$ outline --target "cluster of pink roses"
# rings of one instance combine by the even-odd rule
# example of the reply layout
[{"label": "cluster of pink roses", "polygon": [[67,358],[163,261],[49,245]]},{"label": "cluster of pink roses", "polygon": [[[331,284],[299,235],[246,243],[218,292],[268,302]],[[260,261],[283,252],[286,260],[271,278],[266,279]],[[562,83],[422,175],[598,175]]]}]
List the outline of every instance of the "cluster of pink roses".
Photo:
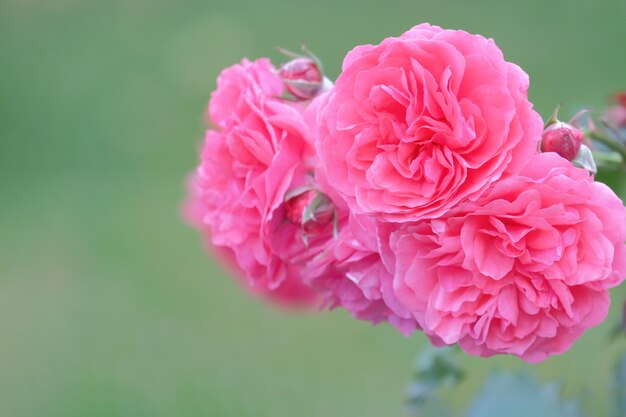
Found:
[{"label": "cluster of pink roses", "polygon": [[484,356],[507,352],[533,362],[566,350],[586,329],[605,320],[610,302],[608,291],[626,277],[626,208],[610,189],[557,153],[538,150],[544,125],[527,98],[528,76],[517,66],[506,61],[494,42],[481,36],[422,24],[399,36],[385,39],[381,44],[355,47],[345,58],[342,71],[334,86],[324,79],[315,59],[297,58],[277,70],[268,60],[246,61],[222,71],[208,108],[213,127],[207,132],[199,166],[190,179],[186,215],[251,290],[286,304],[320,303],[349,310],[353,316],[377,323],[385,320],[407,335],[420,329],[437,345],[458,344],[466,353]]}]

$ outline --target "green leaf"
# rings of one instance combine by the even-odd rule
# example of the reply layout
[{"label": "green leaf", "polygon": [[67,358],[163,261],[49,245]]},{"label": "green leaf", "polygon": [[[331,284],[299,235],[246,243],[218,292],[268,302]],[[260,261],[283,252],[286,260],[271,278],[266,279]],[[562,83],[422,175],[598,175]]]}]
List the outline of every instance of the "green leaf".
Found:
[{"label": "green leaf", "polygon": [[323,66],[323,64],[320,58],[310,50],[308,48],[304,42],[301,43],[301,48],[302,50],[305,54],[307,56],[315,62],[319,70],[322,74],[324,73]]},{"label": "green leaf", "polygon": [[506,374],[493,374],[488,378],[483,387],[468,409],[466,417],[580,417],[584,416],[577,401],[563,401],[560,397],[560,387],[557,383],[545,384],[539,384],[533,377],[526,373]]},{"label": "green leaf", "polygon": [[623,163],[626,163],[626,148],[624,144],[608,135],[604,132],[597,130],[586,132],[586,136],[593,141],[597,142],[601,144],[610,150],[620,154]]},{"label": "green leaf", "polygon": [[409,416],[422,417],[457,417],[458,414],[455,413],[446,402],[441,400],[437,398],[433,398],[417,406],[411,404],[407,404],[407,412]]},{"label": "green leaf", "polygon": [[551,125],[559,122],[558,118],[558,114],[563,104],[564,103],[560,103],[555,109],[551,115],[548,121],[544,124],[544,129],[550,126]]},{"label": "green leaf", "polygon": [[292,59],[304,58],[306,56],[298,53],[296,53],[281,47],[276,47],[276,48],[280,53],[289,58]]},{"label": "green leaf", "polygon": [[428,346],[419,356],[415,368],[414,378],[407,388],[407,392],[406,403],[408,412],[412,415],[423,417],[429,416],[438,417],[443,417],[453,415],[447,408],[445,401],[441,401],[437,395],[440,388],[444,386],[452,386],[458,384],[464,377],[464,373],[456,362],[453,356],[457,351],[456,347],[436,348]]},{"label": "green leaf", "polygon": [[596,163],[598,170],[620,171],[624,169],[624,165],[620,154],[616,152],[608,151],[592,151],[592,155],[593,159]]}]

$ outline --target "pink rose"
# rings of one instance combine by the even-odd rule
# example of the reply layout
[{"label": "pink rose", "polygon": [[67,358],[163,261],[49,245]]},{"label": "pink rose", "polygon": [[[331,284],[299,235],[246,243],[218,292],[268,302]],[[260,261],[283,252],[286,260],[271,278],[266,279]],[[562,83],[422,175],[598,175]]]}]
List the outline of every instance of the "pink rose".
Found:
[{"label": "pink rose", "polygon": [[[289,245],[295,245],[298,249],[297,261],[289,264],[301,266],[300,272],[303,282],[310,288],[314,289],[322,298],[324,307],[332,308],[341,307],[349,311],[354,317],[376,323],[385,321],[391,323],[407,336],[416,328],[416,323],[408,310],[402,307],[395,297],[392,286],[393,277],[382,262],[379,253],[375,221],[367,217],[352,218],[345,203],[327,183],[322,171],[318,170],[314,179],[308,186],[291,189],[286,196],[281,210],[284,214],[284,222],[289,224],[286,230],[302,239],[304,233],[307,238],[307,247],[303,249],[301,242],[288,241]],[[198,198],[189,198],[186,208],[187,215],[192,218],[198,218],[198,213],[203,213],[203,208],[197,204]],[[310,211],[313,217],[309,219],[302,215],[320,196],[322,204]],[[317,104],[313,101],[304,116],[312,124],[314,116],[309,110],[314,110]],[[191,181],[191,192],[195,189],[196,181]],[[300,230],[294,230],[295,224]]]},{"label": "pink rose", "polygon": [[223,71],[218,80],[218,88],[212,96],[209,111],[213,121],[221,130],[208,130],[201,156],[201,162],[193,177],[187,205],[187,216],[225,257],[231,259],[229,263],[237,268],[253,291],[289,302],[309,302],[316,299],[315,294],[302,283],[300,270],[309,255],[303,241],[301,227],[286,220],[284,201],[288,190],[307,184],[310,180],[311,161],[314,154],[309,128],[304,118],[303,109],[279,99],[284,84],[267,58],[251,62],[246,60]]},{"label": "pink rose", "polygon": [[399,303],[393,290],[393,277],[382,261],[379,253],[375,230],[376,226],[369,218],[349,218],[346,212],[339,223],[339,232],[336,238],[328,239],[322,249],[307,265],[303,274],[305,282],[320,293],[329,308],[341,307],[349,311],[354,318],[370,321],[374,323],[389,322],[408,337],[416,328],[416,323],[408,310]]},{"label": "pink rose", "polygon": [[250,112],[250,104],[256,102],[262,102],[268,99],[277,98],[283,94],[284,81],[277,75],[277,70],[268,58],[262,58],[252,62],[244,59],[241,64],[231,66],[223,70],[217,80],[217,88],[211,95],[211,99],[209,103],[209,119],[219,126],[224,127],[229,125],[239,112],[246,114]]},{"label": "pink rose", "polygon": [[464,203],[444,218],[416,224],[404,224],[390,236],[390,249],[395,258],[394,288],[398,297],[412,312],[415,318],[435,344],[457,344],[468,353],[483,356],[504,353],[514,354],[529,362],[541,361],[550,355],[565,352],[585,330],[602,322],[606,317],[610,302],[607,289],[620,284],[626,275],[626,209],[618,197],[604,184],[594,182],[586,171],[574,167],[553,152],[535,156],[519,175],[497,182],[477,201]]},{"label": "pink rose", "polygon": [[414,28],[399,38],[388,38],[378,45],[359,46],[347,54],[343,64],[343,71],[324,103],[321,112],[317,147],[329,180],[346,201],[353,213],[374,215],[383,220],[398,222],[439,217],[465,199],[475,199],[498,178],[518,172],[529,157],[536,153],[543,123],[527,99],[528,77],[519,67],[506,61],[493,41],[461,31],[448,30],[424,24]]}]

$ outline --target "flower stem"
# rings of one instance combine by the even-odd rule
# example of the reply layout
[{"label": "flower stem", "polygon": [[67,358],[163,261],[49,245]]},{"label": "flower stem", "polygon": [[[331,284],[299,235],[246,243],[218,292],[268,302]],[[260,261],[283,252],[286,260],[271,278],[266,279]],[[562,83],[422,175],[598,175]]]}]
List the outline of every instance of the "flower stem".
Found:
[{"label": "flower stem", "polygon": [[592,151],[593,157],[595,161],[599,170],[604,170],[617,171],[621,170],[626,169],[626,165],[623,163],[622,158],[617,152],[609,151],[611,152],[606,152]]},{"label": "flower stem", "polygon": [[626,170],[626,148],[622,144],[599,131],[595,130],[587,132],[587,136],[591,139],[596,141],[602,144],[611,150],[617,152],[621,157],[621,161],[620,165],[621,169]]}]

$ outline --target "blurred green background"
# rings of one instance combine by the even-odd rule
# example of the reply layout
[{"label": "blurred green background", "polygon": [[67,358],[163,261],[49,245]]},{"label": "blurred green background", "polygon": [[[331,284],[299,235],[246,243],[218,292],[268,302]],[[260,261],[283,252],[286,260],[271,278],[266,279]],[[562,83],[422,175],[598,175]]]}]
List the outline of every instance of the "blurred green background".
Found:
[{"label": "blurred green background", "polygon": [[[563,100],[565,117],[584,106],[603,107],[609,92],[626,88],[626,1],[529,0],[522,2],[482,1],[311,1],[69,0],[1,0],[0,15],[0,416],[253,416],[257,417],[402,416],[404,388],[410,377],[414,357],[426,340],[419,335],[407,340],[388,326],[354,321],[345,312],[285,314],[247,295],[206,256],[196,233],[181,222],[178,209],[184,194],[183,179],[196,163],[196,149],[203,135],[202,113],[219,71],[246,56],[279,58],[274,46],[296,49],[302,39],[323,58],[330,76],[337,76],[344,53],[357,44],[377,42],[423,21],[494,37],[508,59],[521,65],[531,76],[531,98],[545,117]],[[562,379],[566,393],[577,395],[594,415],[609,415],[610,372],[617,354],[626,350],[624,341],[606,347],[607,335],[619,316],[616,302],[609,322],[587,333],[569,353],[530,367],[514,358],[465,359],[470,378],[453,404],[461,404],[491,369],[528,368],[542,380]],[[604,178],[623,195],[626,188],[617,178]],[[625,298],[625,287],[613,292],[615,301]]]}]

